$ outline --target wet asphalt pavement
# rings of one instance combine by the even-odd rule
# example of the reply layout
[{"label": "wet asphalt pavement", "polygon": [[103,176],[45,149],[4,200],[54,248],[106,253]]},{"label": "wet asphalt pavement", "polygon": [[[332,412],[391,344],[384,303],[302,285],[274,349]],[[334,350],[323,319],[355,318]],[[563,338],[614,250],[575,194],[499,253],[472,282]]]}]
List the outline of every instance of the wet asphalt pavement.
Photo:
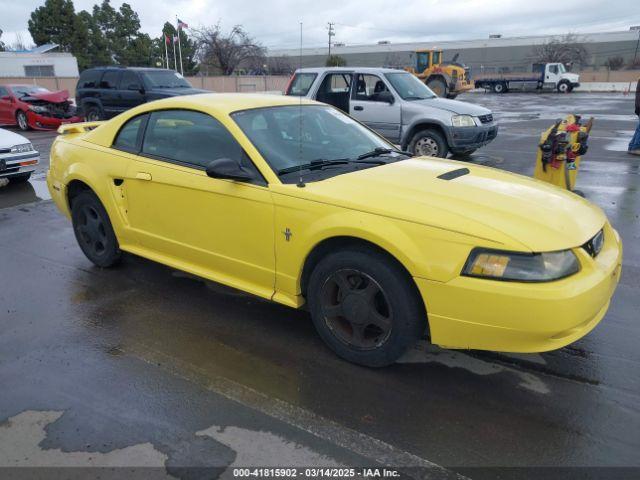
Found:
[{"label": "wet asphalt pavement", "polygon": [[[592,201],[601,206],[623,238],[625,249],[622,279],[606,317],[592,333],[569,347],[543,354],[517,355],[442,350],[421,342],[395,366],[375,371],[339,361],[319,340],[307,314],[261,300],[130,255],[116,269],[102,270],[91,265],[77,246],[69,223],[50,203],[43,180],[53,133],[28,132],[44,160],[29,184],[0,189],[0,467],[45,466],[76,467],[70,470],[0,470],[0,475],[51,476],[150,477],[231,478],[234,466],[390,465],[413,477],[454,478],[458,473],[471,478],[538,478],[548,475],[582,478],[640,478],[640,248],[639,158],[626,155],[626,145],[636,124],[632,98],[617,94],[525,95],[472,94],[459,98],[491,107],[500,122],[499,137],[470,160],[531,176],[539,134],[557,118],[573,112],[597,117],[576,186]],[[105,466],[111,469],[83,470],[77,466]]]}]

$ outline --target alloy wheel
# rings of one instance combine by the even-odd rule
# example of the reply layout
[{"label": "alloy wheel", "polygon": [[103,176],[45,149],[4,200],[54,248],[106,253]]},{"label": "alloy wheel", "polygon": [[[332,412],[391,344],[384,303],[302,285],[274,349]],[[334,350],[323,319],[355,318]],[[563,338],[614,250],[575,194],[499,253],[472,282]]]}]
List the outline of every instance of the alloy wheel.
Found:
[{"label": "alloy wheel", "polygon": [[84,245],[88,249],[97,256],[102,255],[105,251],[108,243],[107,232],[103,220],[95,208],[90,205],[83,205],[78,220],[77,229],[80,239]]},{"label": "alloy wheel", "polygon": [[393,313],[386,294],[380,285],[370,276],[359,270],[344,269],[335,272],[328,277],[323,285],[321,293],[321,307],[324,320],[328,328],[332,331],[336,338],[350,347],[361,350],[369,350],[377,348],[387,340],[391,334],[393,322]]},{"label": "alloy wheel", "polygon": [[28,128],[28,124],[26,116],[23,112],[18,112],[17,117],[17,121],[18,125],[21,130],[27,130]]}]

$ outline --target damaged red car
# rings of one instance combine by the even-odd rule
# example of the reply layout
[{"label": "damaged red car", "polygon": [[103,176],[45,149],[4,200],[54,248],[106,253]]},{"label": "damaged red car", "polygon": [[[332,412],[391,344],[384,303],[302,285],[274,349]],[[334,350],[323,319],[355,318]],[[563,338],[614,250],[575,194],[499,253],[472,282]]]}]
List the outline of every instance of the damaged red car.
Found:
[{"label": "damaged red car", "polygon": [[22,130],[34,129],[41,130],[57,129],[61,124],[74,123],[83,121],[82,117],[78,115],[76,107],[69,99],[69,94],[67,90],[53,92],[41,86],[33,85],[11,84],[7,85],[0,85],[0,125],[16,125]]}]

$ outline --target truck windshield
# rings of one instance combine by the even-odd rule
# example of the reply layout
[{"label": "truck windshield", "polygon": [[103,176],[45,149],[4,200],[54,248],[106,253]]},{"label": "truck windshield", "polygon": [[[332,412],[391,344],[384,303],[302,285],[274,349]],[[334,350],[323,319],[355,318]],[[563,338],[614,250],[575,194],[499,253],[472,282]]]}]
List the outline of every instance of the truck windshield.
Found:
[{"label": "truck windshield", "polygon": [[558,63],[559,73],[561,74],[566,73],[566,70],[564,64],[560,63],[559,65]]},{"label": "truck windshield", "polygon": [[185,80],[183,76],[176,72],[169,70],[157,70],[155,71],[145,71],[141,72],[145,83],[145,86],[150,89],[155,88],[192,88],[192,86]]},{"label": "truck windshield", "polygon": [[436,97],[435,93],[417,78],[413,75],[409,73],[386,73],[385,76],[402,99],[411,101],[412,100],[420,100],[434,98]]}]

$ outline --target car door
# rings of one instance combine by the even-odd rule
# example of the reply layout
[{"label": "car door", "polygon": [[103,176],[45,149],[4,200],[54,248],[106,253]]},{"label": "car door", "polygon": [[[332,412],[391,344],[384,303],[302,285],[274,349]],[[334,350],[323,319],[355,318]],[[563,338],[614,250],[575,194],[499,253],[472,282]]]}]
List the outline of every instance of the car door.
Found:
[{"label": "car door", "polygon": [[330,71],[324,74],[314,95],[316,100],[333,106],[341,110],[346,113],[349,113],[349,99],[352,80],[352,72],[346,71]]},{"label": "car door", "polygon": [[399,142],[401,130],[401,104],[397,99],[391,104],[387,101],[382,99],[380,95],[383,91],[390,93],[395,97],[392,91],[383,78],[377,75],[371,74],[356,73],[351,95],[349,114],[393,142]]},{"label": "car door", "polygon": [[122,106],[120,92],[118,89],[122,72],[120,69],[114,69],[112,70],[106,70],[100,81],[99,88],[99,97],[101,101],[103,110],[107,117],[111,117],[125,110]]},{"label": "car door", "polygon": [[271,297],[274,291],[275,271],[274,242],[274,208],[270,192],[265,182],[245,183],[208,177],[205,171],[206,165],[217,158],[231,158],[256,173],[256,178],[262,178],[256,168],[233,136],[219,121],[204,113],[185,110],[162,110],[150,114],[145,120],[144,132],[124,183],[127,206],[127,219],[142,251],[166,263],[267,298]]},{"label": "car door", "polygon": [[146,98],[141,80],[136,72],[131,70],[125,70],[122,75],[119,85],[120,106],[124,111],[146,102]]},{"label": "car door", "polygon": [[0,86],[0,124],[10,124],[15,123],[15,118],[13,118],[13,109],[14,104],[10,93],[8,89],[4,86]]},{"label": "car door", "polygon": [[559,68],[558,64],[547,64],[545,71],[545,83],[553,84],[555,87],[559,81],[560,77]]}]

